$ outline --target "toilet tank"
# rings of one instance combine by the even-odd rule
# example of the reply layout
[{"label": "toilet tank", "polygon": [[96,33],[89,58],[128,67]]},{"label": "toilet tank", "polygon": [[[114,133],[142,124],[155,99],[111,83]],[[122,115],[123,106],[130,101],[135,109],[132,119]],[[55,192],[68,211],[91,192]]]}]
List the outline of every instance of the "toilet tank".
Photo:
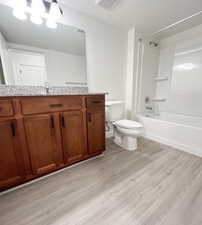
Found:
[{"label": "toilet tank", "polygon": [[109,122],[111,122],[123,119],[124,117],[124,102],[122,101],[115,100],[111,101],[106,101],[106,106],[105,104],[106,112],[106,120]]}]

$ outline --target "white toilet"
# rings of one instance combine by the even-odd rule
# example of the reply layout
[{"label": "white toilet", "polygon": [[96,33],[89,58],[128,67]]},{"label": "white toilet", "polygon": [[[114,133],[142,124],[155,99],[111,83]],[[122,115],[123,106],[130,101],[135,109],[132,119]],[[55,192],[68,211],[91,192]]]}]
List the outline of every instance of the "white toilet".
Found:
[{"label": "white toilet", "polygon": [[113,125],[114,137],[114,142],[123,148],[127,150],[132,151],[136,150],[138,147],[137,140],[138,138],[143,136],[144,132],[143,125],[140,123],[135,121],[123,119],[123,112],[124,106],[123,102],[119,101],[109,101],[111,102],[106,102],[106,120]]}]

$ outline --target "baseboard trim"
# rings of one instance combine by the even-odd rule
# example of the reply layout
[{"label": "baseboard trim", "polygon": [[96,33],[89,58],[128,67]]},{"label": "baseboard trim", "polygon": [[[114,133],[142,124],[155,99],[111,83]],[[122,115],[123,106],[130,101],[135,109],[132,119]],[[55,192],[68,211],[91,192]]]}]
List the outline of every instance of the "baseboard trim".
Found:
[{"label": "baseboard trim", "polygon": [[182,151],[195,155],[199,157],[202,157],[202,153],[200,153],[201,149],[196,149],[195,147],[195,149],[187,145],[182,144],[178,142],[174,142],[173,140],[165,138],[160,136],[156,136],[152,134],[147,133],[145,136],[147,138],[154,141],[170,146],[176,148],[178,150]]}]

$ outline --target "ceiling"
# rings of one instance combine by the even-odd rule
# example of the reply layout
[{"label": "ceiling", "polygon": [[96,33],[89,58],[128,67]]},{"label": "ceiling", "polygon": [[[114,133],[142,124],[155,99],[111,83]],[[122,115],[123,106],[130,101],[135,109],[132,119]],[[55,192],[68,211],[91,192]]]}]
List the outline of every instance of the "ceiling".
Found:
[{"label": "ceiling", "polygon": [[[116,26],[124,29],[128,29],[132,27],[136,27],[136,29],[146,34],[151,34],[161,29],[178,21],[188,17],[202,10],[202,0],[118,0],[117,6],[109,10],[106,10],[100,7],[95,5],[95,0],[60,0],[60,2],[65,4],[73,8],[86,13],[91,16],[105,22]],[[202,24],[201,16],[194,18],[194,25]]]},{"label": "ceiling", "polygon": [[[174,26],[164,31],[159,33],[156,37],[163,38],[193,27],[202,23],[202,0],[117,0],[116,6],[109,10],[106,10],[99,6],[95,5],[95,0],[59,0],[59,3],[63,4],[76,10],[84,13],[92,17],[104,22],[115,26],[121,29],[127,30],[134,27],[140,32],[145,35],[150,35],[168,26],[191,16],[196,13],[201,12],[201,14],[193,17],[188,20]],[[9,4],[15,0],[0,0],[0,3]]]},{"label": "ceiling", "polygon": [[24,21],[19,20],[13,17],[12,13],[12,9],[9,7],[4,5],[0,5],[0,31],[8,42],[40,48],[58,51],[67,53],[72,54],[81,55],[85,55],[85,35],[86,34],[75,28],[67,26],[60,24],[57,29],[50,29],[43,25],[38,26],[32,23],[28,20]]}]

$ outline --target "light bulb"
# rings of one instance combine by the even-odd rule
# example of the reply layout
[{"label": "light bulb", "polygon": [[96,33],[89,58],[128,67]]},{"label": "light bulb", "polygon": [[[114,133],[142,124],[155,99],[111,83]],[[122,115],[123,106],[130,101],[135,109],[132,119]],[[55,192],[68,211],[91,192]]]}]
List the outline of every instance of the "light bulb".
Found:
[{"label": "light bulb", "polygon": [[32,0],[31,9],[32,7],[32,13],[35,14],[36,13],[41,15],[42,14],[46,11],[45,5],[44,4],[42,0]]},{"label": "light bulb", "polygon": [[13,8],[13,16],[14,16],[18,19],[22,20],[26,20],[27,18],[27,16],[23,10],[15,8],[14,10]]},{"label": "light bulb", "polygon": [[58,4],[57,1],[53,1],[51,4],[50,11],[49,13],[51,17],[55,20],[59,19],[61,16],[61,12]]},{"label": "light bulb", "polygon": [[20,9],[24,11],[27,5],[27,0],[18,0],[16,4],[16,5],[13,6],[14,10],[15,8]]},{"label": "light bulb", "polygon": [[56,29],[57,28],[57,24],[53,19],[49,18],[46,23],[47,27],[52,29]]},{"label": "light bulb", "polygon": [[27,5],[27,4],[26,0],[19,0],[17,4],[13,7],[13,15],[17,18],[21,20],[25,20],[27,19],[27,15],[25,13],[25,9]]},{"label": "light bulb", "polygon": [[41,19],[40,15],[36,14],[32,14],[30,19],[32,23],[39,25],[41,25],[43,22],[42,17]]}]

